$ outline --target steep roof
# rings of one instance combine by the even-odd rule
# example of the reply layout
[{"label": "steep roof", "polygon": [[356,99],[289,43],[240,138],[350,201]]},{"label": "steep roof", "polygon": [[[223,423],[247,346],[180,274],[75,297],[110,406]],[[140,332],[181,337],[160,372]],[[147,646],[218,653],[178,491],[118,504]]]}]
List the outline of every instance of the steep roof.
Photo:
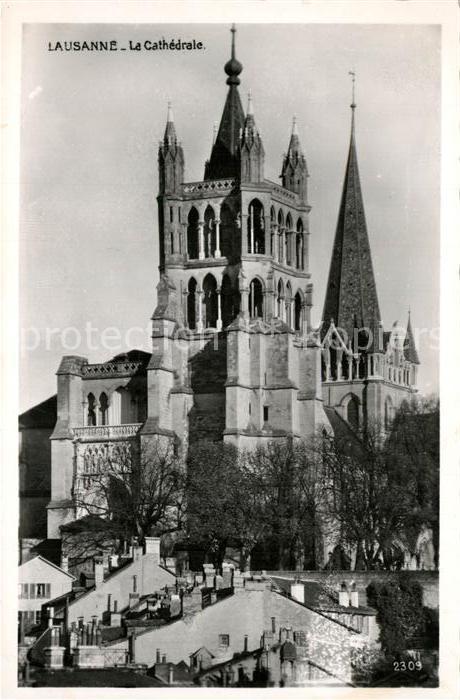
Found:
[{"label": "steep roof", "polygon": [[416,364],[420,364],[412,329],[411,322],[410,314],[409,314],[407,327],[406,334],[403,347],[404,355],[405,359],[412,363]]},{"label": "steep roof", "polygon": [[350,145],[330,268],[323,315],[324,334],[332,318],[336,326],[346,332],[349,339],[353,337],[353,328],[368,328],[373,331],[381,319],[372,262],[359,175],[356,147],[354,116],[355,105],[352,103],[352,117]]},{"label": "steep roof", "polygon": [[229,87],[219,128],[212,150],[210,159],[205,168],[205,179],[236,178],[240,173],[239,140],[240,132],[244,127],[245,117],[240,98],[238,87],[240,81],[238,77],[242,70],[242,66],[235,56],[235,28],[232,26],[232,51],[231,58],[226,64],[224,70],[228,76],[227,83]]}]

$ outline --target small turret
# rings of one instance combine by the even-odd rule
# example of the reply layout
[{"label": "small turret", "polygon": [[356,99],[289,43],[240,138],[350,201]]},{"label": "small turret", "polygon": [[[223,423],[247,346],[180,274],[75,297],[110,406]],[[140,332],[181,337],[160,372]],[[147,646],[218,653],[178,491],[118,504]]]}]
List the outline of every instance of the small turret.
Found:
[{"label": "small turret", "polygon": [[182,147],[178,141],[174,121],[171,103],[169,101],[168,108],[167,121],[163,140],[159,146],[158,160],[159,168],[159,194],[172,194],[178,191],[184,180],[184,157]]},{"label": "small turret", "polygon": [[303,202],[307,202],[307,184],[308,172],[307,163],[302,151],[298,134],[296,118],[294,115],[291,136],[287,154],[284,157],[281,176],[283,187],[299,195]]},{"label": "small turret", "polygon": [[264,178],[264,151],[263,144],[255,123],[253,110],[251,93],[248,94],[248,103],[247,114],[240,137],[240,142],[241,182],[262,182]]}]

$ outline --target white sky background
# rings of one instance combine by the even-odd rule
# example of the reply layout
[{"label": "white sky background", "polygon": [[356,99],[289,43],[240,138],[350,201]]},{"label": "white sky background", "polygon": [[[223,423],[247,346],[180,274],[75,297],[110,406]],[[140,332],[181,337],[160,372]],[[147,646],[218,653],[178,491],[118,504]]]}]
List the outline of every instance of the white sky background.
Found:
[{"label": "white sky background", "polygon": [[[156,303],[155,287],[158,280],[157,173],[157,146],[164,133],[167,100],[173,100],[176,128],[185,150],[186,180],[201,180],[212,142],[213,122],[219,123],[227,90],[223,68],[230,55],[229,25],[54,25],[26,25],[24,36],[21,154],[20,319],[23,329],[36,328],[42,337],[39,347],[21,355],[20,410],[24,410],[56,392],[55,373],[62,354],[82,354],[95,363],[134,346],[150,350],[148,334],[133,333],[130,347],[88,349],[85,341],[75,349],[63,349],[59,333],[54,334],[50,349],[44,348],[45,329],[76,327],[83,333],[87,321],[100,331],[114,325],[124,334],[129,327],[146,327]],[[309,168],[311,272],[314,285],[313,321],[320,322],[349,142],[351,89],[349,69],[357,71],[357,148],[363,194],[382,317],[387,330],[397,318],[405,326],[410,306],[414,329],[436,329],[439,322],[439,208],[440,32],[439,27],[407,25],[243,25],[238,25],[237,56],[243,65],[240,92],[244,108],[248,89],[252,90],[255,118],[266,150],[265,177],[278,182],[283,152],[287,149],[293,113],[297,114],[299,134]],[[203,40],[206,51],[178,52],[48,53],[48,41],[117,39],[121,45],[137,40],[156,40],[162,37]],[[421,336],[419,386],[423,394],[438,390],[438,350],[427,334]],[[73,344],[75,332],[67,336]]]}]

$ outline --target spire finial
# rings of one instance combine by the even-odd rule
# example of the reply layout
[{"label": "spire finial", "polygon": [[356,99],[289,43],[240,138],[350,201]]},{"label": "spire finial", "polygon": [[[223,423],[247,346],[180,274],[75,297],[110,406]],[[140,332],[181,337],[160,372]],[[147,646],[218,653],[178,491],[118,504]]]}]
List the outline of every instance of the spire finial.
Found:
[{"label": "spire finial", "polygon": [[243,68],[240,62],[236,59],[235,52],[235,39],[236,29],[235,24],[232,24],[231,31],[232,35],[231,46],[231,56],[230,60],[226,63],[224,69],[227,75],[229,76],[227,80],[227,84],[232,85],[237,85],[241,82],[237,76],[241,73]]},{"label": "spire finial", "polygon": [[292,126],[292,135],[298,135],[297,122],[297,118],[295,114],[293,115]]},{"label": "spire finial", "polygon": [[234,59],[235,57],[235,41],[236,27],[234,23],[233,23],[231,27],[232,38],[231,43],[231,58]]},{"label": "spire finial", "polygon": [[356,73],[353,71],[349,71],[349,75],[353,76],[352,77],[352,102],[350,106],[352,106],[351,107],[353,111],[356,107],[355,98],[355,87]]},{"label": "spire finial", "polygon": [[213,129],[213,145],[215,144],[217,136],[218,130],[217,122],[214,122]]},{"label": "spire finial", "polygon": [[172,102],[170,101],[168,101],[167,105],[168,109],[167,114],[167,122],[173,122],[174,120],[174,118],[172,108]]},{"label": "spire finial", "polygon": [[248,100],[247,111],[247,115],[253,115],[253,111],[252,96],[251,90],[249,90],[248,93]]}]

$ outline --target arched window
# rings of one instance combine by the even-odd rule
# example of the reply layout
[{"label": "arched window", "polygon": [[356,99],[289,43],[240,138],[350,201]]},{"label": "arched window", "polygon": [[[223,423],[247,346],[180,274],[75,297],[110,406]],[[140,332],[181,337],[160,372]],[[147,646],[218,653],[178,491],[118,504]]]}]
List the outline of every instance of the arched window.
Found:
[{"label": "arched window", "polygon": [[87,426],[97,426],[96,405],[96,401],[94,395],[90,393],[87,398]]},{"label": "arched window", "polygon": [[235,223],[234,222],[235,216],[229,206],[225,203],[221,206],[220,215],[220,238],[221,252],[223,257],[227,257],[229,260],[232,258],[234,249],[235,227]]},{"label": "arched window", "polygon": [[204,247],[205,257],[210,258],[214,257],[216,248],[216,240],[215,217],[212,207],[208,205],[205,211],[204,222]]},{"label": "arched window", "polygon": [[100,418],[99,425],[106,425],[108,422],[108,399],[106,393],[102,392],[99,398],[99,406]]},{"label": "arched window", "polygon": [[197,284],[196,280],[192,277],[189,281],[188,285],[187,306],[187,317],[188,325],[189,329],[194,330],[196,329],[196,294]]},{"label": "arched window", "polygon": [[193,206],[190,211],[188,216],[187,237],[187,250],[189,259],[198,259],[199,255],[199,242],[198,223],[199,217],[197,209]]},{"label": "arched window", "polygon": [[270,210],[270,248],[269,255],[275,256],[276,251],[275,240],[276,216],[274,207],[272,206]]},{"label": "arched window", "polygon": [[248,210],[248,232],[247,247],[248,253],[255,254],[265,254],[265,236],[264,213],[263,207],[259,200],[254,199],[250,204]]},{"label": "arched window", "polygon": [[348,401],[346,409],[346,419],[349,424],[354,430],[358,431],[360,422],[359,417],[359,402],[358,398],[353,394]]},{"label": "arched window", "polygon": [[285,246],[286,246],[285,253],[285,259],[287,265],[291,265],[291,247],[292,225],[292,219],[290,214],[288,214],[286,219],[286,223]]},{"label": "arched window", "polygon": [[235,304],[234,293],[229,276],[226,274],[222,278],[221,293],[222,322],[224,328],[230,324],[235,317],[237,312],[235,314]]},{"label": "arched window", "polygon": [[302,299],[300,293],[301,292],[297,292],[294,299],[294,328],[297,332],[302,330]]},{"label": "arched window", "polygon": [[203,284],[203,303],[204,307],[203,312],[203,322],[205,328],[215,328],[217,325],[218,312],[217,289],[217,284],[213,275],[209,274],[205,278]]},{"label": "arched window", "polygon": [[258,317],[263,318],[263,291],[262,284],[259,279],[255,278],[250,282],[249,299],[249,309],[250,317],[254,318]]},{"label": "arched window", "polygon": [[278,261],[283,263],[284,242],[283,244],[284,228],[284,216],[281,208],[278,213]]},{"label": "arched window", "polygon": [[296,242],[296,265],[297,269],[304,269],[304,246],[303,225],[301,219],[298,219],[297,223]]},{"label": "arched window", "polygon": [[284,285],[281,277],[278,282],[277,289],[277,303],[276,314],[279,319],[284,319],[284,311],[283,307],[284,301]]},{"label": "arched window", "polygon": [[290,327],[292,327],[292,290],[289,281],[286,286],[286,301],[285,305],[286,307],[286,324]]}]

